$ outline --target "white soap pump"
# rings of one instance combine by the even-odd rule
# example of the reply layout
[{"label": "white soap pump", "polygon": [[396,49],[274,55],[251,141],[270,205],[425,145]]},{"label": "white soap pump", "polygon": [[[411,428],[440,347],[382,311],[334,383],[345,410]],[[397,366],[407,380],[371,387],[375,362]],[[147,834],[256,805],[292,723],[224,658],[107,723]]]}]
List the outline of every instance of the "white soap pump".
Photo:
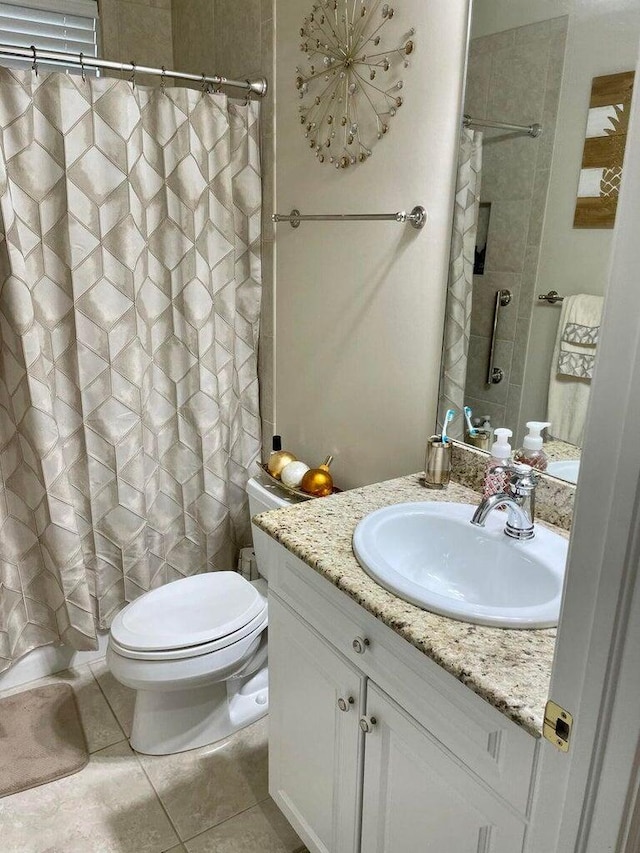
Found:
[{"label": "white soap pump", "polygon": [[496,440],[491,448],[491,455],[486,465],[483,489],[483,496],[486,498],[506,491],[509,483],[509,473],[494,470],[508,465],[511,460],[512,448],[508,441],[513,435],[511,430],[504,428],[497,428],[494,433]]},{"label": "white soap pump", "polygon": [[526,464],[540,471],[546,471],[548,464],[548,459],[546,454],[543,450],[543,440],[541,435],[541,431],[546,428],[551,426],[551,422],[539,422],[531,421],[526,424],[529,431],[523,441],[523,447],[515,453],[514,461],[522,464]]}]

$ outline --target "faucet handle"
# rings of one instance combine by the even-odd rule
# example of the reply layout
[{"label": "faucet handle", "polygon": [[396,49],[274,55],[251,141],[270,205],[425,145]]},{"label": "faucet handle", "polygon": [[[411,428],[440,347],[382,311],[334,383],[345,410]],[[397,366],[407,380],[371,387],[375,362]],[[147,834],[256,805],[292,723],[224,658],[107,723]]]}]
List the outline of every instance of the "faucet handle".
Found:
[{"label": "faucet handle", "polygon": [[534,491],[540,481],[540,475],[529,465],[521,463],[512,463],[507,467],[511,474],[511,482],[510,480],[511,490],[517,495],[526,495]]}]

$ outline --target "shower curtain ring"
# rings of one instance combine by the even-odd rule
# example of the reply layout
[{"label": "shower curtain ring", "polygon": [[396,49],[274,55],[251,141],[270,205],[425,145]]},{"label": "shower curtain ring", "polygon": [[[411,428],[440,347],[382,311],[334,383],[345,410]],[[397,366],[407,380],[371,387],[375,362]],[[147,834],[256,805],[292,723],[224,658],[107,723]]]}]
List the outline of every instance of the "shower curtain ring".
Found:
[{"label": "shower curtain ring", "polygon": [[132,70],[130,78],[130,81],[132,85],[132,87],[135,91],[136,85],[136,63],[133,61],[130,62]]},{"label": "shower curtain ring", "polygon": [[87,82],[86,81],[86,78],[84,62],[84,57],[83,52],[80,52],[79,56],[81,69],[81,78],[83,83]]},{"label": "shower curtain ring", "polygon": [[31,45],[31,50],[33,54],[33,62],[31,67],[33,72],[34,72],[37,78],[38,74],[37,54],[35,45]]},{"label": "shower curtain ring", "polygon": [[202,76],[202,82],[201,86],[202,92],[203,95],[208,94],[209,89],[208,84],[206,79],[206,75],[203,71]]},{"label": "shower curtain ring", "polygon": [[165,94],[166,84],[166,69],[164,65],[162,65],[161,68],[162,71],[161,76],[161,81],[160,85],[162,94]]},{"label": "shower curtain ring", "polygon": [[247,94],[245,100],[244,105],[247,106],[250,104],[251,98],[251,82],[248,78],[246,81],[248,88]]}]

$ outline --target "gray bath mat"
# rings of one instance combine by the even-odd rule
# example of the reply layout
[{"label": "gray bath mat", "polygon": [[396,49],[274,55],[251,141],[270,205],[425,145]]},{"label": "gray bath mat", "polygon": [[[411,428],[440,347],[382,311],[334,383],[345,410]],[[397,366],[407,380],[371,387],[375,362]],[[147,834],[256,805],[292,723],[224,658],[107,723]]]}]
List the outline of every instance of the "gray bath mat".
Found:
[{"label": "gray bath mat", "polygon": [[84,732],[79,718],[75,695],[71,687],[66,684],[54,684],[26,691],[0,699],[0,798],[73,774],[80,770],[87,764],[89,757]]}]

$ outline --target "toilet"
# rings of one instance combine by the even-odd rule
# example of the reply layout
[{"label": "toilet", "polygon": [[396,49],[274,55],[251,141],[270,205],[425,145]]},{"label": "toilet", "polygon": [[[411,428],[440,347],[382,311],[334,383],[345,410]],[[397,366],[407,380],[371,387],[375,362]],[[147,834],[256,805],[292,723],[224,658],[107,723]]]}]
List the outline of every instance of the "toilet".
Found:
[{"label": "toilet", "polygon": [[[268,711],[267,627],[267,566],[263,544],[267,536],[252,525],[258,571],[261,577],[251,582],[234,571],[211,572],[180,579],[144,594],[126,606],[115,618],[111,626],[106,663],[115,679],[137,691],[130,743],[137,752],[155,755],[176,753],[216,742],[263,717]],[[247,485],[251,516],[298,502],[270,484],[252,478]]]}]

